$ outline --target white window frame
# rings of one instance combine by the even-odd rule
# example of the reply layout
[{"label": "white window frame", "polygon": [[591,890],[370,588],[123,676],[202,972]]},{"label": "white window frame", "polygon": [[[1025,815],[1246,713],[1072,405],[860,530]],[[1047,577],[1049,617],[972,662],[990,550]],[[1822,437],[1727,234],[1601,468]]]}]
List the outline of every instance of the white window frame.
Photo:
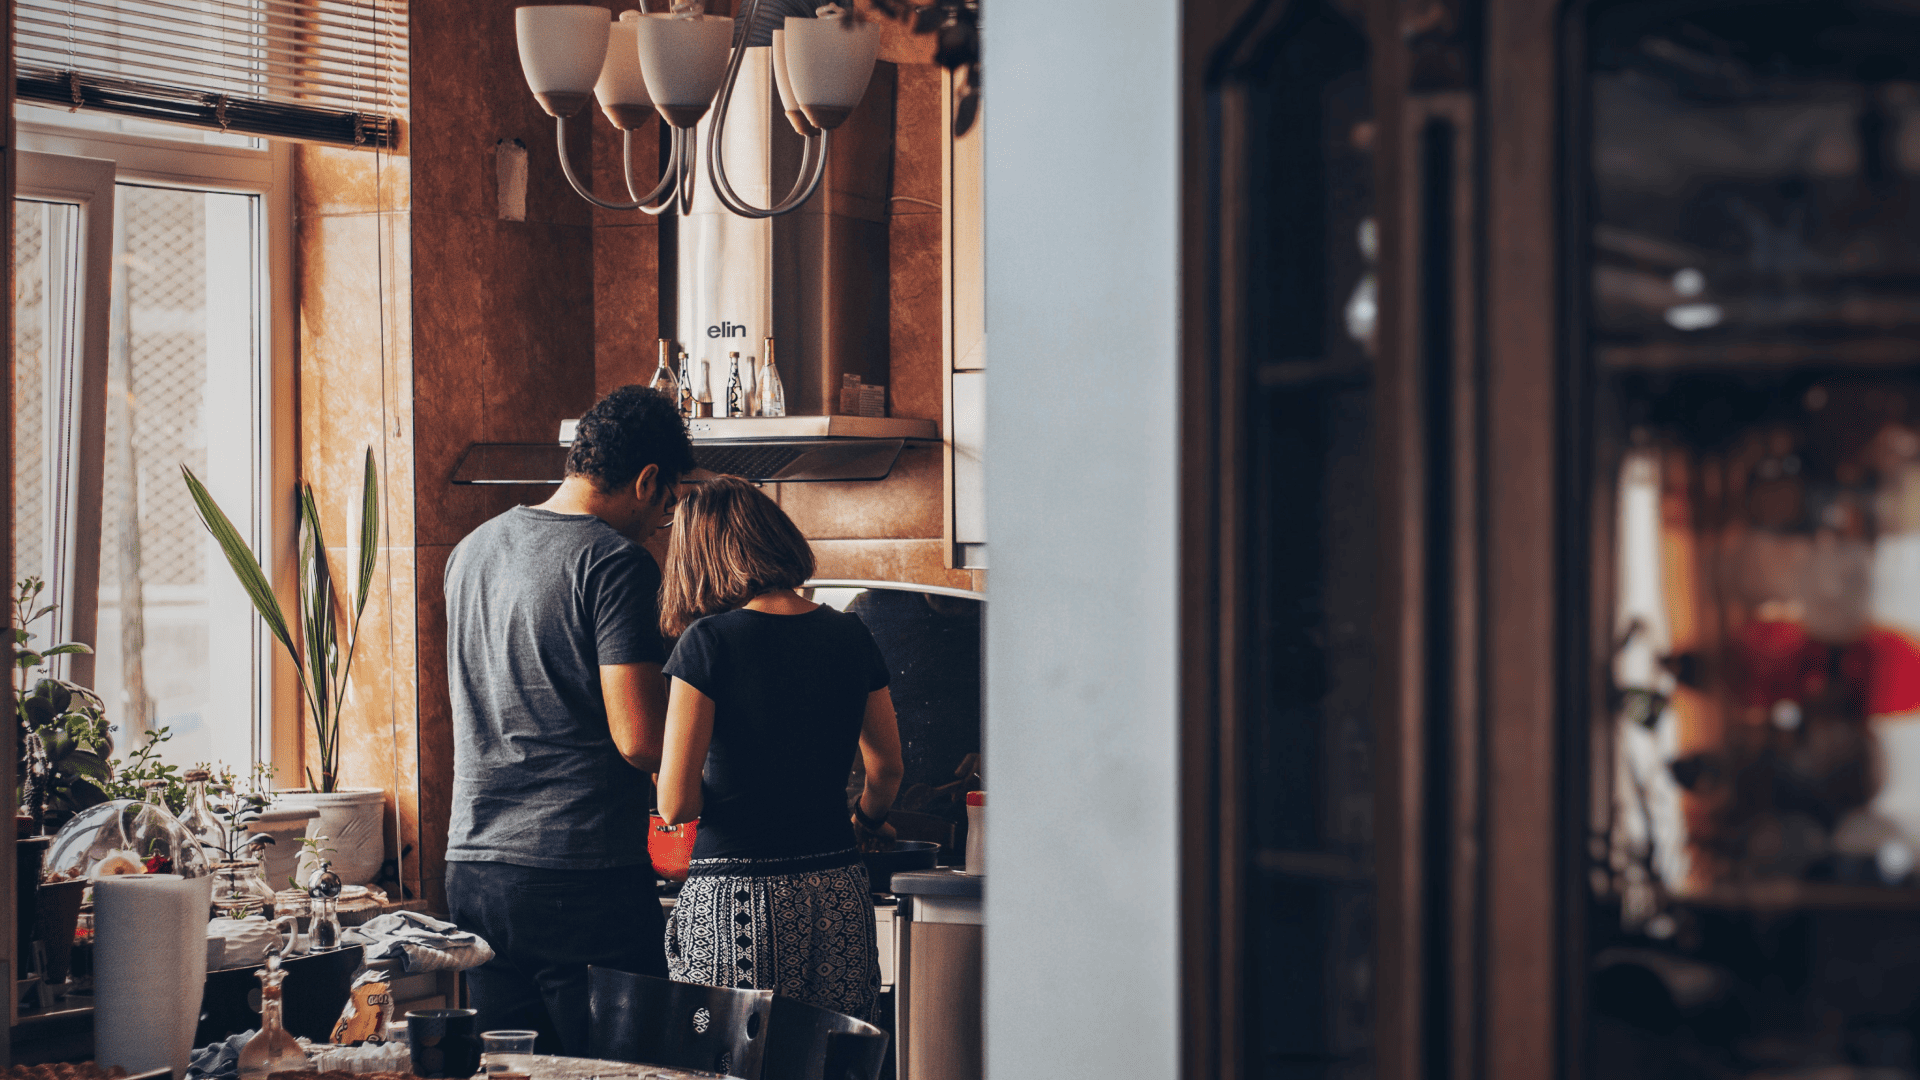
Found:
[{"label": "white window frame", "polygon": [[[24,160],[37,154],[111,162],[112,181],[261,196],[265,229],[265,272],[262,286],[266,324],[267,370],[254,421],[267,424],[253,495],[262,512],[249,542],[269,559],[266,571],[282,598],[293,594],[296,578],[293,542],[296,526],[291,495],[297,474],[296,349],[292,151],[290,144],[261,140],[256,149],[16,120],[16,142]],[[298,776],[302,750],[296,678],[290,663],[257,618],[248,619],[254,660],[253,717],[248,760],[274,765],[280,777]],[[83,515],[91,508],[91,522],[76,523],[78,562],[93,567],[93,602],[81,603],[68,627],[74,639],[92,642],[95,629],[100,512],[97,498],[78,501]],[[101,278],[102,289],[87,288],[88,335],[98,308],[99,393],[104,394],[110,278]],[[100,491],[104,430],[81,434],[92,443],[92,491]],[[111,262],[112,198],[107,199],[106,258]],[[25,168],[17,195],[32,198],[40,192],[25,181]],[[79,664],[73,670],[76,681],[91,683],[91,663],[82,679]],[[89,241],[99,234],[90,220]]]},{"label": "white window frame", "polygon": [[[72,370],[50,384],[43,407],[49,412],[43,427],[53,442],[47,449],[43,479],[48,497],[46,580],[49,588],[42,601],[59,606],[53,618],[38,628],[42,647],[66,640],[94,642],[97,605],[86,600],[97,595],[101,509],[99,497],[103,467],[103,420],[110,320],[116,181],[114,162],[95,158],[52,155],[23,151],[17,157],[16,198],[78,205],[81,230],[80,256],[77,271],[77,340]],[[50,673],[91,686],[94,657],[86,654],[52,658]],[[49,365],[56,363],[53,340],[47,341]]]}]

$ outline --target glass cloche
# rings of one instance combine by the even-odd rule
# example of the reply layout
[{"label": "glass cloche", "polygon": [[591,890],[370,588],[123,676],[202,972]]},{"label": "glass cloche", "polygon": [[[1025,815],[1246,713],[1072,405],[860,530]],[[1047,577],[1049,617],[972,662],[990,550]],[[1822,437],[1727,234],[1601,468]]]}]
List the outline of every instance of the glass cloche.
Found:
[{"label": "glass cloche", "polygon": [[118,874],[171,873],[191,878],[206,876],[213,870],[200,844],[167,809],[162,800],[164,781],[150,782],[145,801],[117,800],[97,805],[78,814],[57,833],[45,861],[45,876],[48,880],[95,879]]}]

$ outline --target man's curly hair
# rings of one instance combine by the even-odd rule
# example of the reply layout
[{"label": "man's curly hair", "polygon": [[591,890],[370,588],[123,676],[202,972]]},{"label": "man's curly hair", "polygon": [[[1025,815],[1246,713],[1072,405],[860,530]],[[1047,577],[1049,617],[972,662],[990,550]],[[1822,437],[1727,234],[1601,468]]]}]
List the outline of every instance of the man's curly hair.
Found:
[{"label": "man's curly hair", "polygon": [[565,465],[566,476],[585,476],[604,492],[630,486],[648,464],[656,465],[665,481],[673,484],[694,468],[691,444],[684,422],[671,398],[653,389],[635,384],[618,388],[599,401],[580,419]]}]

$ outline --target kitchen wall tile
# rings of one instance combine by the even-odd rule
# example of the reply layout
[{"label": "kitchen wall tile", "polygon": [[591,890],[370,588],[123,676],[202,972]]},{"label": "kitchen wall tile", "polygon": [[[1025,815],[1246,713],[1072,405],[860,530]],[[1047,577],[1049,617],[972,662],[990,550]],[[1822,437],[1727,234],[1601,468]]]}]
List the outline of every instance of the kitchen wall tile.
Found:
[{"label": "kitchen wall tile", "polygon": [[889,221],[890,327],[890,415],[942,421],[944,413],[944,297],[941,218],[936,214],[896,215]]},{"label": "kitchen wall tile", "polygon": [[659,337],[658,228],[632,226],[596,227],[592,233],[594,306],[593,311],[595,390],[596,398],[621,385],[650,382],[657,364],[657,342]]},{"label": "kitchen wall tile", "polygon": [[[520,74],[512,4],[473,4],[452,0],[415,0],[409,10],[410,48],[410,151],[414,159],[414,208],[431,213],[454,213],[497,220],[496,143],[517,138],[529,151],[527,223],[586,224],[590,208],[567,187],[555,152],[554,121],[541,110]],[[588,168],[590,134],[584,113],[570,123],[570,147],[579,168]]]},{"label": "kitchen wall tile", "polygon": [[816,559],[816,577],[823,578],[909,582],[967,589],[973,587],[969,571],[947,569],[944,564],[944,542],[938,539],[926,540],[819,540],[812,543]]},{"label": "kitchen wall tile", "polygon": [[419,574],[417,617],[418,712],[417,717],[419,828],[418,866],[423,877],[425,893],[433,910],[445,911],[444,875],[447,832],[452,805],[453,765],[453,738],[446,669],[447,627],[442,583],[451,545],[423,545],[417,551]]},{"label": "kitchen wall tile", "polygon": [[935,46],[933,34],[912,34],[910,24],[890,19],[880,18],[881,36],[878,59],[904,65],[913,64],[931,65]]},{"label": "kitchen wall tile", "polygon": [[[592,190],[601,197],[617,201],[627,201],[628,197],[621,158],[622,134],[610,124],[595,103],[592,107]],[[635,182],[642,185],[641,194],[651,191],[660,178],[659,167],[668,156],[661,153],[660,142],[665,123],[656,117],[633,132],[633,159]],[[659,218],[637,210],[621,211],[592,207],[592,223],[595,227],[610,226],[658,227]]]},{"label": "kitchen wall tile", "polygon": [[932,64],[902,64],[897,71],[892,179],[892,214],[939,214],[943,188],[942,151],[946,140],[942,117],[943,71]]},{"label": "kitchen wall tile", "polygon": [[940,448],[930,446],[910,446],[903,451],[890,476],[885,481],[852,483],[808,483],[772,485],[778,502],[809,539],[912,539],[941,537],[945,525],[942,510],[944,479]]},{"label": "kitchen wall tile", "polygon": [[420,215],[416,248],[414,385],[417,536],[422,544],[456,542],[476,525],[517,502],[538,501],[548,489],[456,486],[449,482],[458,460],[474,442],[535,442],[555,439],[560,419],[576,417],[591,404],[593,387],[591,253],[587,229]]}]

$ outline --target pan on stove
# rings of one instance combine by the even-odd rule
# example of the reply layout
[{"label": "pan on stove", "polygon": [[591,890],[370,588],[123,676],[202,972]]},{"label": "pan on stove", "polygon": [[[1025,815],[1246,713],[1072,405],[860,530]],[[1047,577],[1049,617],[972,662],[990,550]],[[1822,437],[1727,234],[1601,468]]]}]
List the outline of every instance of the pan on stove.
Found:
[{"label": "pan on stove", "polygon": [[940,844],[926,841],[895,841],[887,850],[863,853],[863,859],[869,875],[871,891],[877,893],[891,892],[891,876],[897,872],[934,869]]}]

